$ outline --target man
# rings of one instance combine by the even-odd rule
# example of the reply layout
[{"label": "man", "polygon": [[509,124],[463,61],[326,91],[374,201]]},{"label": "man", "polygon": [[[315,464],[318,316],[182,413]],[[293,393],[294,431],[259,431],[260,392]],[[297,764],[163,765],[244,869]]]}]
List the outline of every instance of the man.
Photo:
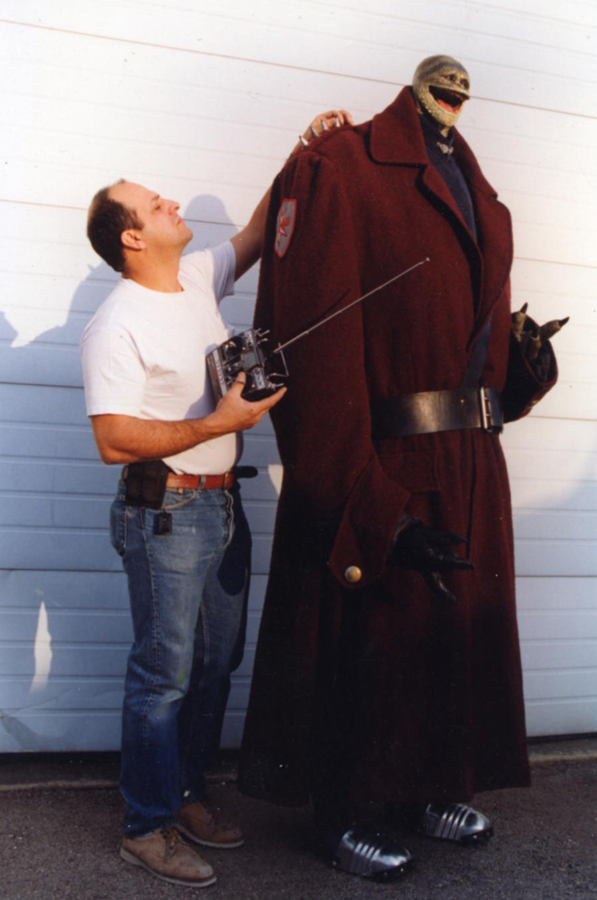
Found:
[{"label": "man", "polygon": [[[81,342],[87,409],[100,455],[107,464],[124,464],[123,475],[111,512],[111,538],[127,573],[135,640],[128,659],[123,716],[121,790],[126,802],[125,831],[120,856],[166,881],[198,887],[215,883],[214,870],[178,834],[209,847],[234,848],[244,843],[239,827],[221,822],[207,803],[204,775],[217,752],[232,671],[239,665],[243,650],[250,565],[250,537],[236,482],[241,432],[254,426],[284,395],[284,389],[256,404],[242,398],[244,374],[216,407],[206,379],[205,353],[229,337],[217,305],[260,254],[268,195],[261,201],[246,228],[216,249],[181,255],[193,234],[179,214],[179,205],[140,185],[122,181],[97,193],[89,209],[88,235],[95,250],[123,277],[88,325]],[[316,118],[303,137],[303,143],[320,128],[346,122],[345,112],[333,110]]]},{"label": "man", "polygon": [[366,877],[394,877],[410,865],[410,852],[363,819],[358,803],[385,802],[393,825],[463,844],[487,839],[493,831],[488,818],[465,804],[476,791],[526,785],[529,779],[514,592],[512,521],[507,474],[499,439],[503,413],[507,420],[522,416],[556,381],[556,365],[547,339],[561,323],[538,328],[520,311],[512,328],[508,277],[512,260],[511,220],[454,125],[471,89],[467,71],[454,59],[433,56],[419,65],[412,85],[371,122],[322,136],[288,162],[273,186],[255,322],[282,343],[407,269],[416,268],[287,349],[288,395],[272,414],[284,468],[271,571],[262,622],[241,761],[241,789],[250,795],[286,804],[315,803],[320,849],[342,870]]}]

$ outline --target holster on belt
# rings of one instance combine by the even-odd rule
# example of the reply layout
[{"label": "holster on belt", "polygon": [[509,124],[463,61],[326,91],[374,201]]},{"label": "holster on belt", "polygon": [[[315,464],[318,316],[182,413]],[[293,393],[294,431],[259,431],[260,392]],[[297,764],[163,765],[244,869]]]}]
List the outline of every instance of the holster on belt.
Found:
[{"label": "holster on belt", "polygon": [[124,467],[123,474],[126,487],[126,504],[157,510],[162,508],[165,494],[167,477],[173,471],[161,460],[151,460],[153,461],[131,463]]}]

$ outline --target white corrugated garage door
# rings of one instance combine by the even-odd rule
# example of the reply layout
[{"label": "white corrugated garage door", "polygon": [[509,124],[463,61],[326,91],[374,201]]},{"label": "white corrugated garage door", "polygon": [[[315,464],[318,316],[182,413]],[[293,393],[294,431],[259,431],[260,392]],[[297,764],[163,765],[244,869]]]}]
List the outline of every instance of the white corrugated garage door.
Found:
[{"label": "white corrugated garage door", "polygon": [[[243,225],[301,131],[316,112],[341,104],[363,122],[390,102],[424,56],[441,51],[462,59],[472,73],[474,97],[462,120],[462,131],[513,214],[515,230],[514,300],[542,320],[570,314],[573,320],[557,339],[562,381],[529,419],[509,427],[505,438],[516,512],[518,587],[528,715],[531,735],[597,731],[597,371],[594,348],[597,337],[597,194],[594,86],[597,7],[592,3],[525,0],[516,4],[390,0],[304,0],[235,2],[120,0],[3,1],[0,17],[2,84],[2,155],[0,171],[0,493],[0,751],[113,749],[118,746],[122,678],[130,634],[124,578],[107,538],[107,512],[117,473],[99,463],[84,412],[77,344],[83,327],[112,285],[115,275],[91,252],[84,235],[86,207],[95,189],[124,175],[179,199],[196,233],[194,247],[217,243]],[[248,649],[242,669],[235,676],[224,741],[231,747],[239,742],[266,576],[280,473],[271,429],[266,423],[246,438],[246,461],[258,465],[261,477],[243,486],[256,546]],[[257,278],[256,269],[239,282],[237,297],[224,302],[229,319],[238,326],[250,323]]]}]

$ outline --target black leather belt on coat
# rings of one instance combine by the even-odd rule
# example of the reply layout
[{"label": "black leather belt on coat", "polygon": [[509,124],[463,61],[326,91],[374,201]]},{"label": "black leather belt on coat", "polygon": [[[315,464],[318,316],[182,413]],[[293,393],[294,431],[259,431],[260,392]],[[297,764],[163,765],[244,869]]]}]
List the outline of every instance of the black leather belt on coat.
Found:
[{"label": "black leather belt on coat", "polygon": [[423,392],[387,398],[374,404],[372,411],[372,437],[376,440],[447,431],[481,428],[486,431],[500,433],[503,429],[503,420],[498,393],[494,388],[463,388],[451,390]]}]

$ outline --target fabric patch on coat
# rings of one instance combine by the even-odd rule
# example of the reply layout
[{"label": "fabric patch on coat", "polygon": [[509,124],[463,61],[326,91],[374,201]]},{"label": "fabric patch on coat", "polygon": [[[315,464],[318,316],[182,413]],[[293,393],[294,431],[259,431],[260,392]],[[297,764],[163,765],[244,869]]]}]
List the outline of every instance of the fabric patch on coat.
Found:
[{"label": "fabric patch on coat", "polygon": [[296,209],[297,203],[296,199],[289,199],[285,198],[282,203],[278,214],[276,230],[275,249],[276,253],[281,259],[287,251],[294,231],[296,220]]}]

